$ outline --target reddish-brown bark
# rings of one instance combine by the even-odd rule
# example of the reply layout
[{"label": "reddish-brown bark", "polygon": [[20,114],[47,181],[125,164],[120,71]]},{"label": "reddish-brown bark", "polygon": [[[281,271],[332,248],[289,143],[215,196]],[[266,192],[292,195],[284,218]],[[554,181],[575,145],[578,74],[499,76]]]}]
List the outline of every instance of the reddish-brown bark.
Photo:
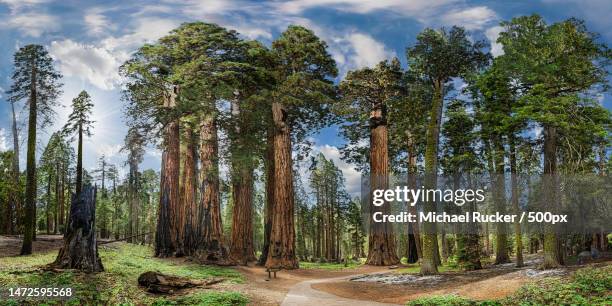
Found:
[{"label": "reddish-brown bark", "polygon": [[272,225],[272,216],[274,204],[274,130],[271,126],[267,131],[266,156],[264,163],[265,163],[266,186],[266,193],[264,213],[264,240],[261,257],[258,264],[264,265],[267,260],[270,242],[270,238]]},{"label": "reddish-brown bark", "polygon": [[253,228],[252,219],[253,211],[252,207],[253,191],[253,171],[247,168],[242,168],[235,172],[236,176],[232,178],[233,195],[232,233],[231,238],[230,257],[233,261],[242,265],[246,265],[250,261],[256,261],[253,243]]},{"label": "reddish-brown bark", "polygon": [[198,216],[199,221],[198,225],[199,231],[199,244],[196,252],[196,256],[201,262],[223,264],[228,263],[228,253],[223,240],[220,205],[219,184],[218,153],[218,144],[216,124],[214,114],[209,114],[202,118],[200,129],[200,161],[201,165],[200,172],[200,204]]},{"label": "reddish-brown bark", "polygon": [[[376,189],[388,189],[389,164],[388,149],[388,132],[385,115],[384,107],[382,105],[372,111],[370,120],[371,124],[370,163],[371,176],[370,174],[371,192]],[[399,259],[396,253],[395,238],[392,227],[387,223],[378,223],[371,220],[370,224],[368,257],[366,263],[370,265],[393,265],[399,263]],[[380,211],[384,214],[387,214],[391,211],[388,203],[378,206],[371,205],[372,213]]]},{"label": "reddish-brown bark", "polygon": [[[160,186],[160,201],[158,211],[158,220],[156,234],[155,257],[166,257],[174,255],[177,247],[177,227],[176,214],[179,203],[179,182],[180,142],[179,138],[180,134],[178,120],[176,119],[167,123],[164,129],[164,146],[162,156],[162,160]],[[172,95],[164,101],[164,107],[175,107],[175,96]]]},{"label": "reddish-brown bark", "polygon": [[196,179],[195,134],[192,127],[189,123],[185,125],[184,134],[184,145],[182,157],[183,165],[183,171],[181,189],[181,194],[182,206],[184,210],[183,252],[187,255],[192,254],[197,247],[198,241],[198,212],[196,202]]},{"label": "reddish-brown bark", "polygon": [[274,205],[272,217],[272,226],[270,238],[270,246],[265,267],[274,268],[294,269],[299,267],[295,252],[294,208],[294,198],[290,130],[286,110],[282,104],[278,102],[274,102],[272,108],[274,127],[274,175],[275,179],[274,190]]}]

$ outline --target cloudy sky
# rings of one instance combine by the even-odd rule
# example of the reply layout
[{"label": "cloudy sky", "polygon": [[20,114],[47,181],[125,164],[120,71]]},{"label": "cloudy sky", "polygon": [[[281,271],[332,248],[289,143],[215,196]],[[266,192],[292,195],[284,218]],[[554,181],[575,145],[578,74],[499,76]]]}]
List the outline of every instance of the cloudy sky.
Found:
[{"label": "cloudy sky", "polygon": [[[171,0],[152,1],[0,0],[0,82],[0,150],[10,149],[10,108],[3,93],[11,85],[12,55],[19,47],[29,43],[46,45],[63,76],[64,92],[60,102],[66,106],[83,88],[90,93],[94,102],[94,136],[85,141],[85,168],[93,168],[99,155],[104,154],[114,163],[122,164],[125,158],[119,151],[126,131],[123,121],[118,68],[143,42],[155,40],[183,22],[200,21],[216,23],[238,31],[246,38],[260,40],[269,45],[290,23],[307,26],[328,43],[330,52],[336,61],[343,76],[348,70],[372,65],[381,60],[397,56],[405,63],[405,47],[414,43],[416,34],[426,27],[460,25],[468,29],[475,39],[486,39],[492,42],[491,52],[495,55],[502,51],[494,42],[500,29],[499,22],[520,15],[539,13],[550,23],[574,16],[585,20],[590,30],[600,33],[603,40],[609,44],[612,40],[612,2],[605,0],[582,1],[577,0],[502,1],[422,0],[297,0],[283,1]],[[338,148],[344,141],[337,136],[337,127],[331,127],[315,135],[315,151],[320,151],[337,162],[347,177],[350,191],[358,191],[359,175],[351,166],[339,160]],[[57,109],[56,124],[39,135],[41,151],[51,133],[63,125],[70,110],[64,107]],[[143,168],[159,168],[159,153],[151,148],[146,154]],[[602,104],[612,109],[611,98],[607,95],[602,98]],[[21,118],[27,113],[20,111]]]}]

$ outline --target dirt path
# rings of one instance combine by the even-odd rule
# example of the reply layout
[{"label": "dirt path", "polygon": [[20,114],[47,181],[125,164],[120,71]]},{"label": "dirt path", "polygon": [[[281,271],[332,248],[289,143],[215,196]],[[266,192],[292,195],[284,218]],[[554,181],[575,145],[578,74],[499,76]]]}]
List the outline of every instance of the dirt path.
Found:
[{"label": "dirt path", "polygon": [[323,285],[329,282],[345,280],[355,276],[354,275],[340,277],[323,279],[317,279],[300,282],[292,287],[281,304],[283,306],[298,306],[303,305],[307,306],[312,305],[347,306],[367,306],[400,305],[398,304],[394,304],[374,302],[370,300],[357,300],[338,296],[322,291],[317,290],[312,287],[313,284]]},{"label": "dirt path", "polygon": [[[389,270],[386,268],[366,266],[361,266],[355,269],[345,270],[329,270],[311,269],[283,270],[277,273],[277,278],[268,280],[265,268],[251,265],[247,267],[235,267],[239,272],[245,276],[246,280],[243,284],[222,284],[221,286],[228,290],[238,291],[248,296],[250,300],[250,305],[263,305],[268,306],[275,305],[280,305],[285,301],[286,297],[293,288],[305,282],[315,281],[316,282],[331,281],[366,273],[373,273]],[[303,304],[294,304],[292,303],[288,305],[313,305],[313,303]],[[308,288],[311,288],[309,283]],[[312,290],[316,292],[320,291]]]},{"label": "dirt path", "polygon": [[[63,242],[63,235],[48,235],[38,234],[35,241],[33,241],[33,253],[45,253],[52,250],[57,250],[62,246]],[[0,235],[0,257],[18,256],[20,252],[23,238],[22,236],[14,235]]]}]

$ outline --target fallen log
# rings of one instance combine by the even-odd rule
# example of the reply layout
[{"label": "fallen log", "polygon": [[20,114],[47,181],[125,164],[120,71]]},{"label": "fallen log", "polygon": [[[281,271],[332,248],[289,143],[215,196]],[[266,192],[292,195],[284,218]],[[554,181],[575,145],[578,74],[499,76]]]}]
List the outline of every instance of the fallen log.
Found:
[{"label": "fallen log", "polygon": [[222,282],[224,279],[196,280],[170,275],[163,274],[158,272],[148,271],[141,274],[138,278],[139,285],[145,287],[148,292],[158,294],[173,294],[178,290],[196,287],[207,287]]}]

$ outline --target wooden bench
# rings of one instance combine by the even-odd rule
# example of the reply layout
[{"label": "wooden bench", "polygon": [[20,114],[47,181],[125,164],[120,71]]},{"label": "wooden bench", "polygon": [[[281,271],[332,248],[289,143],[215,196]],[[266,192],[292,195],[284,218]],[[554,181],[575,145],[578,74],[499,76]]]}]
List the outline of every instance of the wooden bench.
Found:
[{"label": "wooden bench", "polygon": [[268,279],[271,279],[271,275],[272,271],[274,274],[274,278],[278,277],[276,276],[276,272],[280,271],[282,269],[278,268],[267,268],[266,271],[268,274]]}]

